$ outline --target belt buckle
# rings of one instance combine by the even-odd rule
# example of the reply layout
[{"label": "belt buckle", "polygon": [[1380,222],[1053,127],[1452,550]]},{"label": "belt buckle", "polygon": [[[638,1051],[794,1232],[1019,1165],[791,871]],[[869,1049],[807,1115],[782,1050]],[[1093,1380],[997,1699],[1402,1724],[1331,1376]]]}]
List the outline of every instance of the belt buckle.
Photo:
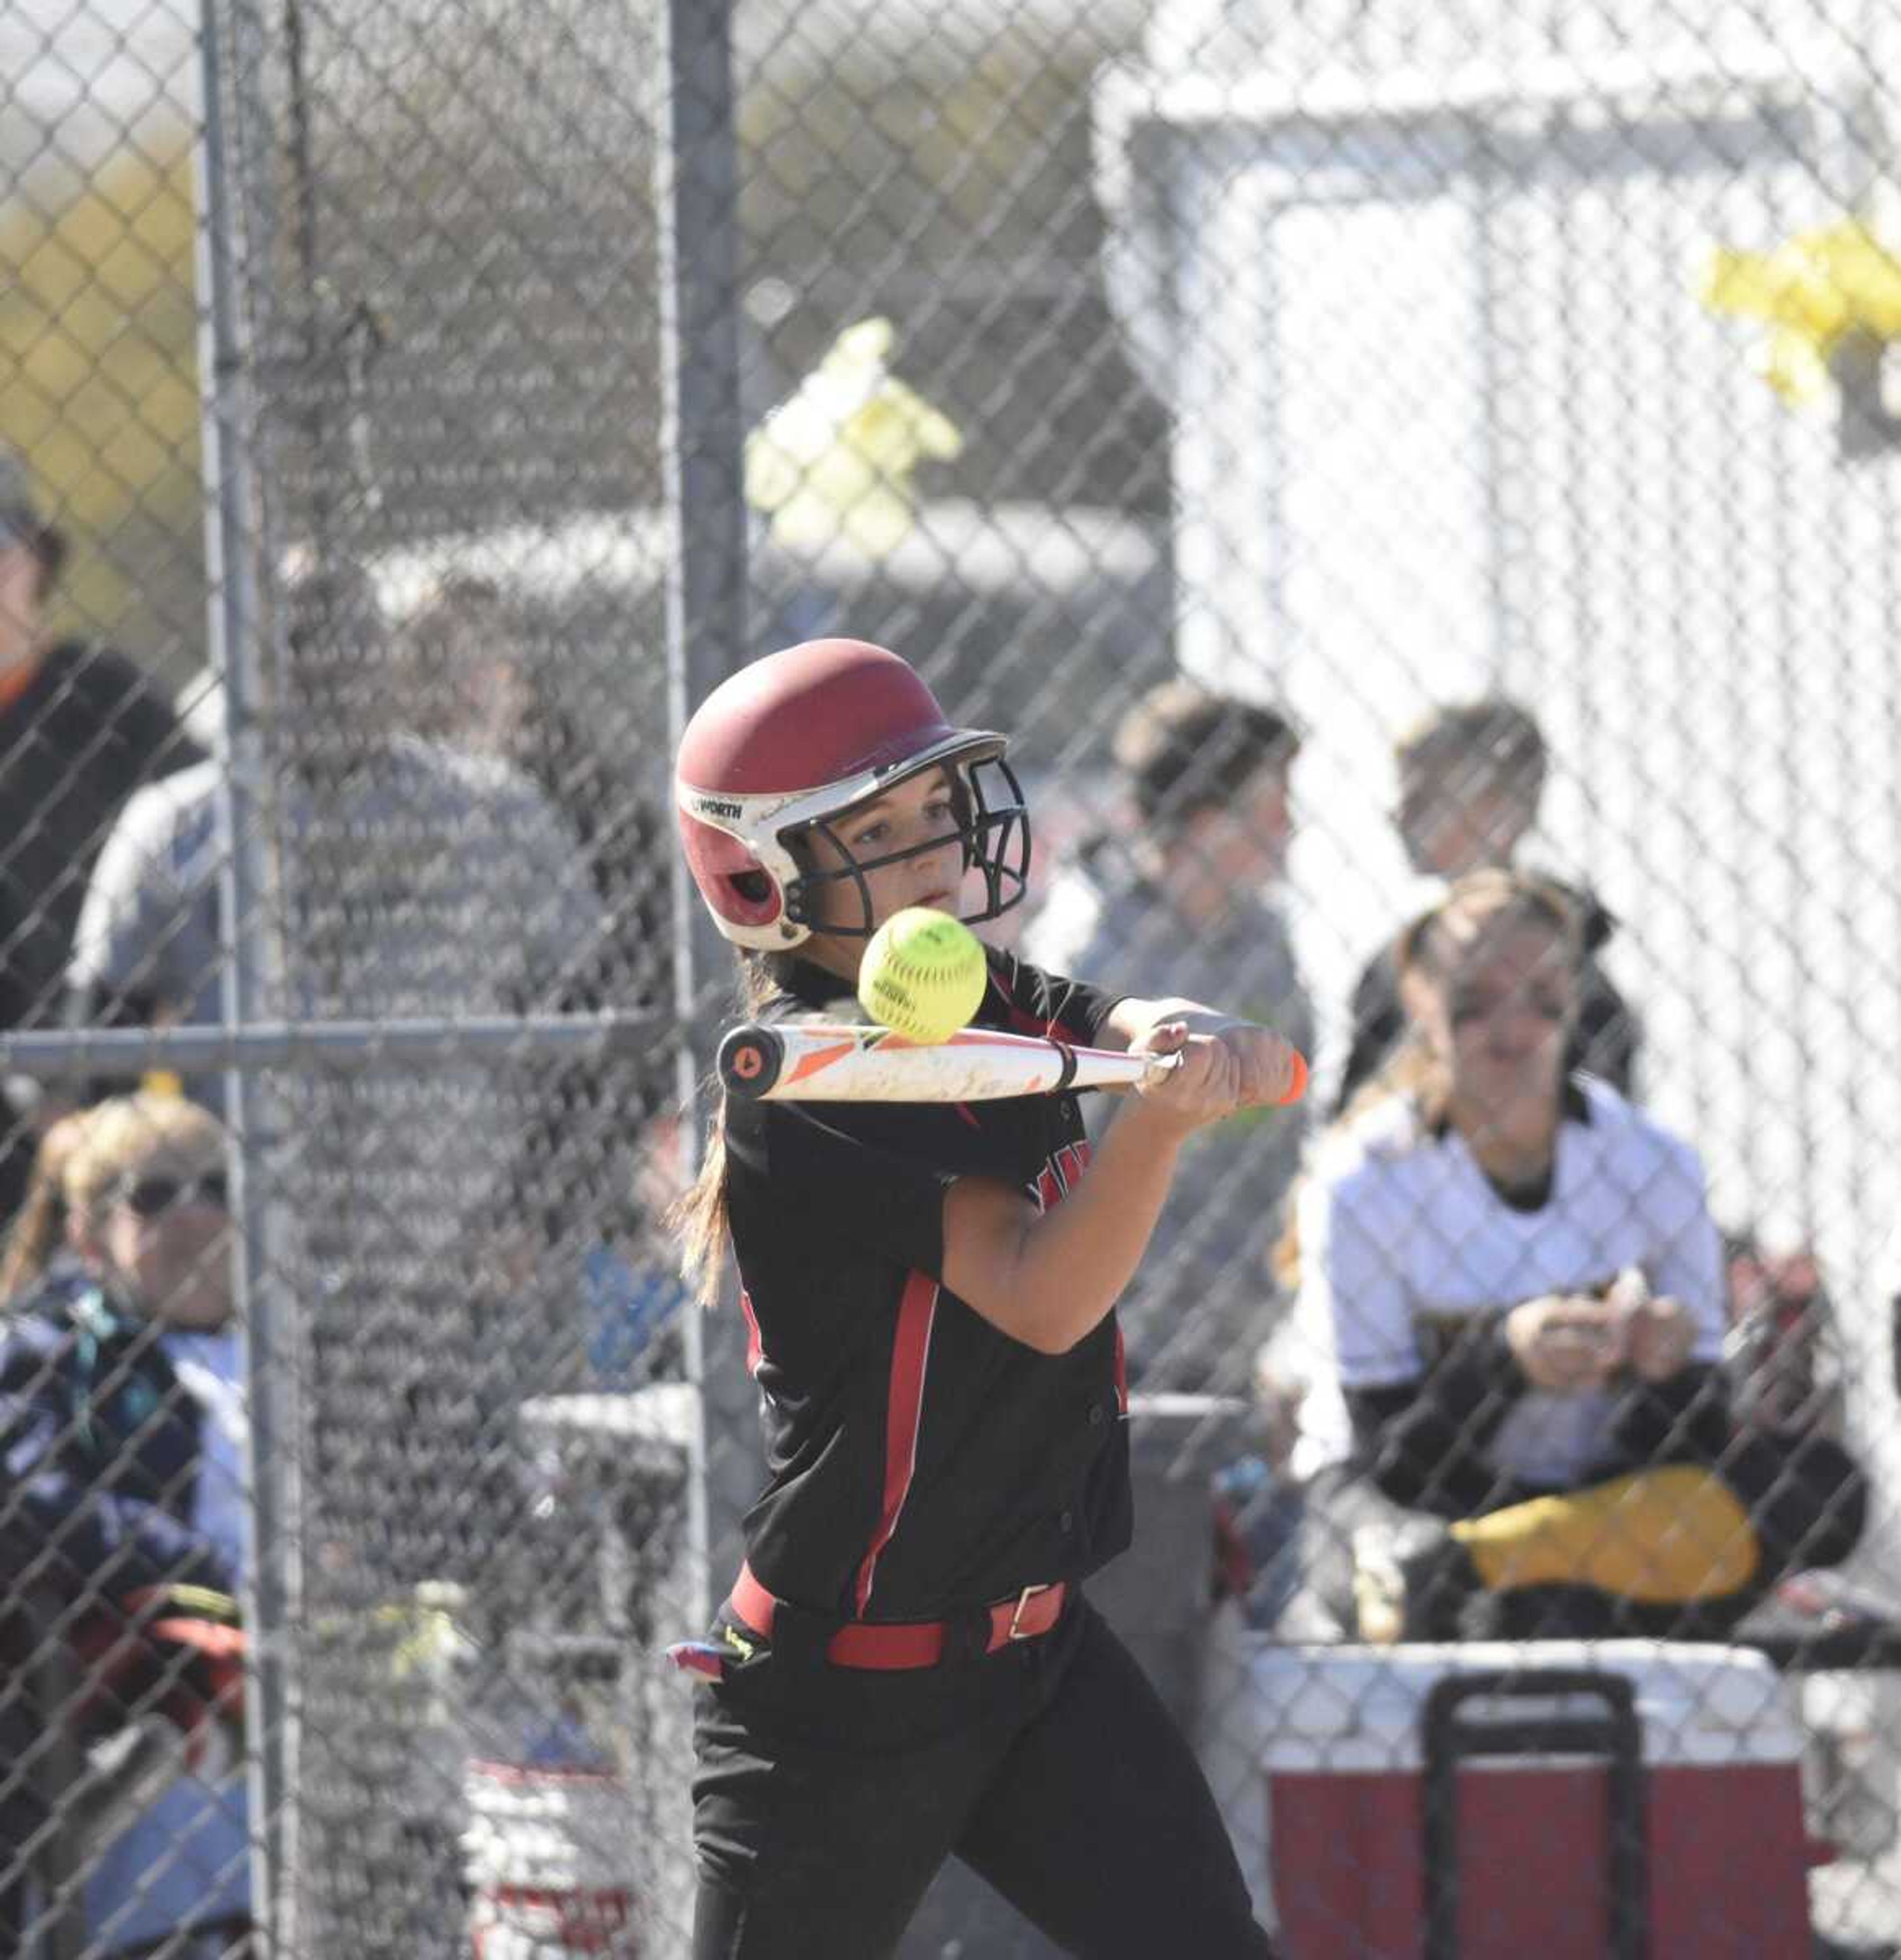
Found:
[{"label": "belt buckle", "polygon": [[1050,1583],[1028,1585],[1023,1588],[1016,1602],[1007,1631],[1007,1639],[1012,1642],[1033,1637],[1032,1632],[1022,1630],[1020,1626],[1021,1618],[1028,1602],[1035,1596],[1053,1589]]}]

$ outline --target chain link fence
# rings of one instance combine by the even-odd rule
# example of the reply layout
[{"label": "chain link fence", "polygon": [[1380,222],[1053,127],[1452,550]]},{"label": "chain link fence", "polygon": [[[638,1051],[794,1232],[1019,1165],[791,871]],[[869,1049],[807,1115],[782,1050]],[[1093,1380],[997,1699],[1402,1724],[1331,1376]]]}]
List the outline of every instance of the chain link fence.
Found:
[{"label": "chain link fence", "polygon": [[[1901,1952],[1901,1593],[1893,1587],[1901,1040],[1895,400],[1885,357],[1901,326],[1892,21],[1851,0],[1274,7],[1238,0],[389,4],[21,5],[0,21],[0,1210],[7,1215],[0,1947],[29,1955],[669,1955],[688,1949],[688,1689],[656,1660],[724,1592],[760,1466],[736,1316],[686,1314],[661,1214],[690,1172],[731,965],[676,881],[668,759],[682,712],[750,654],[835,630],[903,651],[961,721],[1009,730],[1038,827],[1032,898],[997,931],[1030,956],[1138,993],[1178,991],[1272,1022],[1315,1057],[1305,1107],[1202,1138],[1124,1313],[1133,1374],[1138,1543],[1092,1586],[1197,1742],[1260,1901],[1295,1955]],[[923,1903],[906,1955],[1051,1952],[954,1866]],[[1579,1032],[1545,1177],[1522,1081],[1565,1020]],[[1457,873],[1508,860],[1562,891],[1461,885],[1438,926],[1388,950]],[[1496,964],[1505,942],[1563,949],[1543,998]]]}]

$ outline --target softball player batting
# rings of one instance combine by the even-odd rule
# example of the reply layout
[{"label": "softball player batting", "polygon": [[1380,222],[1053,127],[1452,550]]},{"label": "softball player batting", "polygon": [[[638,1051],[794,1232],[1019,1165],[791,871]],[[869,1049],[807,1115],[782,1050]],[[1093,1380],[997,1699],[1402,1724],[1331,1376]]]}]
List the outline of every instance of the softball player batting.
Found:
[{"label": "softball player batting", "polygon": [[[961,1857],[1061,1946],[1098,1960],[1272,1955],[1205,1782],[1144,1675],[1079,1589],[1131,1535],[1126,1391],[1114,1303],[1143,1254],[1186,1138],[1241,1108],[1280,1102],[1299,1081],[1299,1058],[1272,1032],[1184,1001],[1121,998],[992,952],[977,1025],[1181,1058],[1165,1077],[1130,1093],[1091,1159],[1074,1095],[961,1105],[726,1102],[680,1222],[707,1290],[730,1238],[767,1433],[768,1482],[746,1520],[747,1557],[707,1638],[673,1650],[676,1660],[707,1677],[695,1724],[696,1960],[856,1960],[889,1952],[946,1856]],[[1028,818],[1000,735],[955,727],[906,662],[875,645],[837,638],[800,644],[754,663],[716,689],[689,723],[677,759],[678,819],[691,871],[722,933],[740,949],[748,1012],[763,1022],[836,1010],[880,921],[908,905],[955,911],[973,873],[984,887],[971,922],[994,918],[1021,898],[1030,856]]]}]

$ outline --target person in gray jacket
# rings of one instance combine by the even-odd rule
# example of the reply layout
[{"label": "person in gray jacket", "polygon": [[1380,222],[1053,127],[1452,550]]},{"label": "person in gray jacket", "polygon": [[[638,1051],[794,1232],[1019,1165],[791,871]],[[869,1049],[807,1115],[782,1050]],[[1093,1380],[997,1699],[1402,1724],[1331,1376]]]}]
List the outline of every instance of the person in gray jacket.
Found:
[{"label": "person in gray jacket", "polygon": [[[262,1083],[263,1122],[246,1131],[246,1171],[271,1204],[260,1224],[267,1284],[295,1290],[294,1329],[283,1338],[299,1377],[305,1607],[313,1624],[364,1628],[424,1583],[451,1583],[483,1602],[501,1597],[517,1430],[523,1398],[586,1379],[577,1249],[605,1230],[599,1180],[583,1181],[559,1134],[558,1071],[532,1055],[448,1054],[427,1068],[277,1071]],[[415,733],[420,717],[369,578],[349,563],[297,570],[283,590],[285,692],[264,730],[271,770],[259,781],[264,918],[225,917],[221,759],[181,773],[132,798],[102,853],[82,912],[70,978],[78,1012],[92,1022],[218,1023],[230,950],[246,931],[272,950],[263,1015],[295,1021],[457,1022],[563,1010],[599,963],[602,914],[578,839],[541,790],[509,761]],[[351,1946],[366,1960],[431,1951],[409,1918],[431,1922],[456,1881],[450,1825],[410,1859],[373,1855],[358,1825],[401,1804],[443,1805],[419,1736],[363,1687],[366,1662],[351,1637],[313,1658],[304,1683],[313,1774],[337,1794],[310,1856],[325,1872],[369,1872],[361,1917],[390,1944]],[[360,1911],[342,1892],[313,1904],[319,1927]],[[186,1084],[216,1106],[218,1078]]]},{"label": "person in gray jacket", "polygon": [[[1154,687],[1123,718],[1112,750],[1131,821],[1095,836],[1056,881],[1025,940],[1025,956],[1053,971],[1090,972],[1130,993],[1222,1000],[1311,1054],[1314,1020],[1277,893],[1291,835],[1290,775],[1301,742],[1291,719],[1275,709],[1210,692],[1184,679]],[[1194,1139],[1136,1287],[1121,1304],[1132,1381],[1147,1390],[1252,1393],[1254,1354],[1274,1328],[1282,1303],[1269,1265],[1280,1213],[1299,1165],[1305,1128],[1301,1105],[1230,1118]]]},{"label": "person in gray jacket", "polygon": [[[265,1012],[298,1020],[463,1020],[558,1010],[596,958],[604,921],[578,842],[542,792],[511,764],[405,732],[383,620],[366,578],[349,566],[297,577],[284,595],[295,713],[281,723],[269,809],[275,872],[264,902],[284,945],[281,991]],[[536,1141],[550,1070],[470,1055],[419,1071],[313,1072],[275,1079],[275,1118],[312,1259],[331,1298],[317,1339],[326,1411],[371,1422],[361,1488],[325,1494],[375,1525],[392,1577],[406,1581],[461,1574],[481,1534],[466,1512],[484,1411],[523,1391],[528,1351],[545,1370],[560,1344],[548,1328],[531,1329],[523,1292],[548,1293],[545,1251],[535,1241]],[[218,1023],[224,967],[239,923],[222,917],[219,760],[170,776],[132,799],[102,852],[83,907],[69,978],[76,1013],[92,1022]],[[219,1106],[219,1077],[188,1080],[199,1100]]]}]

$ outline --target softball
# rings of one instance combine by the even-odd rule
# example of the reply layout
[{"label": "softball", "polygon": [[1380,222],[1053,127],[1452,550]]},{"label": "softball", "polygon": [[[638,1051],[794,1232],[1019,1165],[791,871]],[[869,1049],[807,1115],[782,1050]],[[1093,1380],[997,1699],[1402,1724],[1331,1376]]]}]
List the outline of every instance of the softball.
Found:
[{"label": "softball", "polygon": [[857,998],[870,1019],[921,1045],[942,1042],[969,1022],[981,1003],[988,979],[984,948],[966,925],[946,913],[918,906],[898,911],[876,930],[868,944],[860,968]]}]

